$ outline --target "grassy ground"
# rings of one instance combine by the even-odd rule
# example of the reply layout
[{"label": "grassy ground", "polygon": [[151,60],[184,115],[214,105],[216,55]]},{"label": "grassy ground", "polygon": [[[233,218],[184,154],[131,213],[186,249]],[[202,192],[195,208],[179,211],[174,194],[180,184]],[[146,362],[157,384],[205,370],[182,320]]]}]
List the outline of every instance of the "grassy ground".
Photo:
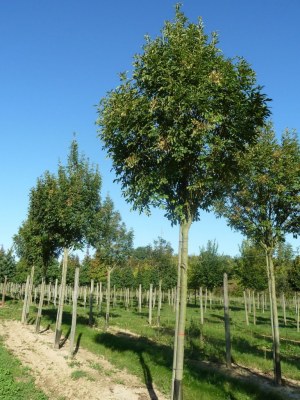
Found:
[{"label": "grassy ground", "polygon": [[3,345],[1,338],[0,339],[0,399],[11,400],[46,400],[47,398],[42,392],[35,387],[29,371],[21,366],[19,362],[7,351]]},{"label": "grassy ground", "polygon": [[[146,307],[140,315],[134,306],[126,311],[121,305],[111,310],[111,331],[104,331],[104,315],[94,305],[94,328],[89,328],[88,323],[88,308],[79,307],[78,311],[77,336],[77,347],[82,346],[97,354],[104,356],[119,368],[125,368],[130,372],[139,376],[150,388],[154,382],[166,395],[170,390],[172,363],[173,329],[175,316],[172,308],[164,303],[161,318],[161,327],[155,326],[155,310],[153,317],[154,325],[150,327],[147,320],[148,316]],[[189,304],[187,318],[186,353],[184,383],[184,390],[185,398],[191,400],[219,400],[227,399],[242,400],[285,399],[275,392],[268,394],[254,383],[250,384],[235,378],[229,377],[215,368],[209,368],[201,362],[205,360],[223,364],[225,359],[224,348],[223,307],[215,303],[211,310],[207,309],[204,326],[200,329],[199,307]],[[234,362],[250,368],[256,368],[264,372],[272,373],[272,354],[271,331],[269,324],[269,316],[267,312],[257,311],[257,325],[252,323],[247,327],[244,322],[244,312],[242,304],[231,302],[231,320],[232,354]],[[298,336],[292,310],[288,317],[288,326],[284,327],[281,320],[282,352],[282,366],[283,374],[289,378],[300,380],[300,354],[299,343],[295,342]],[[51,305],[46,307],[43,312],[43,326],[49,325],[54,328],[56,315],[56,311]],[[21,310],[21,304],[11,301],[6,309],[3,318],[20,318]],[[63,322],[63,332],[67,337],[70,331],[71,313],[71,307],[66,305]],[[137,334],[137,336],[114,334],[118,327]],[[34,321],[36,309],[32,306],[30,322]]]}]

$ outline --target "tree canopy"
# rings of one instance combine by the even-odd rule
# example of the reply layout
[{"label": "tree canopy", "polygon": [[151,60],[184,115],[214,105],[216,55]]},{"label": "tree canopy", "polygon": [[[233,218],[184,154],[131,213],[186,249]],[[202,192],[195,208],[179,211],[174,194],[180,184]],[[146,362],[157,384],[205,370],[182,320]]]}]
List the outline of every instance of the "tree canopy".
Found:
[{"label": "tree canopy", "polygon": [[149,211],[150,205],[163,206],[171,223],[176,223],[188,217],[194,220],[199,218],[199,208],[206,209],[211,205],[212,198],[223,193],[224,188],[220,186],[220,181],[227,182],[232,174],[236,174],[235,161],[236,153],[256,140],[256,127],[262,124],[269,114],[266,96],[261,93],[261,87],[256,84],[255,73],[243,58],[227,59],[217,46],[218,41],[216,33],[209,38],[204,32],[203,22],[199,20],[197,24],[189,23],[178,5],[174,22],[167,21],[163,27],[161,35],[154,39],[147,37],[143,49],[143,53],[135,55],[132,75],[121,74],[121,84],[101,100],[98,110],[99,116],[97,123],[100,128],[99,135],[112,159],[117,178],[122,185],[123,193],[135,209]]}]

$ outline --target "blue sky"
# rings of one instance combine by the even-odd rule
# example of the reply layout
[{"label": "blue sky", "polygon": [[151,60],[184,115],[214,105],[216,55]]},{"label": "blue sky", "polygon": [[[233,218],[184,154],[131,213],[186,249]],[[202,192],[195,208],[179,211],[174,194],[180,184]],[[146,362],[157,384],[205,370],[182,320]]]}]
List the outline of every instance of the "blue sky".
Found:
[{"label": "blue sky", "polygon": [[[0,94],[0,174],[1,184],[0,207],[0,242],[7,250],[12,244],[12,238],[27,215],[29,190],[36,184],[37,179],[46,169],[55,173],[59,159],[64,162],[75,131],[80,148],[91,161],[98,164],[103,180],[102,195],[109,193],[127,226],[133,228],[135,235],[135,246],[147,245],[160,235],[169,241],[177,249],[178,227],[172,228],[160,210],[154,210],[152,216],[148,217],[130,211],[131,206],[123,199],[119,185],[113,183],[114,173],[98,138],[95,123],[97,116],[95,106],[106,93],[117,86],[119,72],[131,70],[132,56],[141,51],[145,33],[153,37],[159,34],[165,20],[174,18],[174,2],[167,0],[130,0],[126,1],[72,0],[13,0],[0,2]],[[257,74],[258,83],[264,86],[264,90],[271,99],[272,118],[278,135],[287,127],[299,130],[300,124],[300,72],[299,32],[300,0],[222,0],[208,1],[186,0],[183,4],[183,10],[190,20],[196,22],[198,15],[203,18],[206,32],[218,31],[220,40],[219,46],[227,57],[242,56],[250,63]],[[238,254],[238,248],[243,236],[227,228],[225,220],[216,220],[212,214],[203,214],[202,219],[191,227],[189,252],[196,254],[201,246],[214,239],[218,242],[220,252],[232,255]],[[300,245],[299,241],[289,239],[295,249]]]}]

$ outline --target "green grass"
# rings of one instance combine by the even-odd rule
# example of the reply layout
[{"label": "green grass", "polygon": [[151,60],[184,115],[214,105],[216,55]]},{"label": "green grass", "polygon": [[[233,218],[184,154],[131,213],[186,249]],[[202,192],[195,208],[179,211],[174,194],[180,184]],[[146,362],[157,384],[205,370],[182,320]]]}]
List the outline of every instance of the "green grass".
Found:
[{"label": "green grass", "polygon": [[22,367],[19,361],[10,353],[6,350],[3,344],[2,339],[0,339],[0,399],[11,400],[45,400],[47,399],[46,395],[36,388],[34,384],[33,379],[30,375],[28,369]]},{"label": "green grass", "polygon": [[[172,352],[175,317],[172,307],[164,303],[161,315],[161,326],[149,326],[147,309],[140,315],[134,307],[126,310],[120,305],[111,310],[110,326],[116,330],[120,328],[128,330],[140,336],[135,336],[123,334],[119,335],[104,330],[104,315],[96,311],[96,304],[94,316],[95,328],[88,327],[88,308],[79,307],[78,311],[77,336],[77,345],[106,358],[118,369],[125,369],[141,378],[149,388],[154,384],[167,395],[170,391],[173,350]],[[263,400],[267,398],[280,400],[285,398],[274,392],[270,395],[253,384],[241,380],[237,378],[231,378],[217,369],[207,368],[201,361],[209,361],[217,363],[224,363],[225,359],[224,348],[225,350],[223,319],[223,307],[215,303],[211,309],[207,309],[204,326],[201,333],[199,322],[200,318],[199,307],[189,304],[187,312],[186,348],[185,354],[186,358],[184,369],[184,390],[185,398],[191,400],[225,400],[229,399],[240,400]],[[247,328],[244,322],[244,310],[242,304],[232,301],[230,314],[231,320],[232,354],[235,363],[254,368],[272,374],[272,353],[271,332],[268,312],[257,311],[257,325],[250,324]],[[281,320],[281,335],[284,339],[281,345],[283,374],[287,377],[300,380],[300,354],[299,343],[292,342],[300,335],[296,332],[293,309],[288,316],[288,326],[284,327]],[[50,324],[54,329],[56,314],[56,310],[51,306],[44,309],[42,325],[46,326]],[[21,311],[20,303],[9,302],[9,307],[4,314],[4,318],[14,317],[19,319]],[[70,329],[71,317],[71,306],[65,306],[63,322],[63,331],[66,335]],[[33,322],[36,310],[32,307],[31,315]],[[154,309],[153,316],[153,322],[155,325],[156,317]],[[109,375],[114,371],[107,371]]]}]

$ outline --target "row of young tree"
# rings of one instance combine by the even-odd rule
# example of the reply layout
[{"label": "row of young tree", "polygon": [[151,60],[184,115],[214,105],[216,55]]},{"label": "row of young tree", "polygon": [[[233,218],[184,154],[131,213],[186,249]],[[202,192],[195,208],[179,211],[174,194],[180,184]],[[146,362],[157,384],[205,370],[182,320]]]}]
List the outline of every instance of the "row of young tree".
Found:
[{"label": "row of young tree", "polygon": [[[197,290],[201,287],[206,288],[210,291],[221,288],[223,284],[223,275],[225,271],[228,275],[231,283],[230,291],[232,295],[240,295],[244,289],[251,289],[258,293],[268,290],[268,282],[265,261],[265,256],[261,248],[246,239],[240,246],[240,255],[235,257],[219,254],[218,245],[215,241],[208,241],[207,245],[201,248],[198,255],[189,256],[188,288]],[[170,244],[164,239],[160,237],[151,245],[130,249],[127,260],[121,265],[112,270],[111,277],[111,285],[118,289],[125,288],[138,288],[140,284],[147,290],[151,284],[158,289],[160,280],[164,291],[175,287],[177,282],[176,271],[177,256]],[[283,293],[288,294],[300,291],[300,256],[296,254],[291,245],[280,242],[276,249],[274,260],[276,284],[278,288],[278,296]],[[66,284],[73,285],[76,266],[80,268],[79,284],[89,286],[92,279],[96,283],[102,282],[104,288],[107,284],[107,267],[97,252],[93,255],[86,255],[81,261],[77,254],[69,254]],[[4,281],[5,275],[10,282],[24,283],[31,267],[23,258],[17,260],[12,250],[5,251],[2,247],[0,253],[0,281]],[[62,263],[59,259],[53,258],[48,267],[45,276],[41,275],[44,270],[37,268],[34,279],[37,284],[44,278],[46,283],[55,283],[56,279],[60,282]]]},{"label": "row of young tree", "polygon": [[[202,210],[214,212],[227,218],[229,224],[262,249],[265,258],[268,288],[270,295],[274,348],[274,373],[276,382],[281,384],[280,352],[274,264],[275,249],[284,241],[286,233],[299,234],[300,220],[300,149],[297,133],[286,131],[279,142],[268,119],[270,114],[267,97],[257,83],[254,71],[243,58],[229,59],[219,50],[217,34],[207,37],[202,21],[190,23],[177,4],[175,20],[166,22],[160,36],[154,39],[147,36],[142,54],[135,55],[132,75],[121,74],[121,84],[101,101],[98,110],[99,135],[112,161],[118,181],[126,198],[136,210],[149,212],[151,206],[164,208],[166,216],[172,224],[180,226],[178,254],[176,327],[175,327],[172,399],[179,400],[183,398],[182,388],[187,291],[189,274],[188,235],[192,223],[200,219]],[[45,274],[51,260],[63,251],[65,257],[62,270],[62,288],[66,280],[68,253],[70,249],[80,249],[87,245],[93,247],[99,260],[106,265],[107,282],[112,271],[125,264],[132,241],[132,232],[127,231],[109,198],[102,202],[100,197],[101,179],[98,170],[90,167],[88,161],[78,155],[77,143],[73,141],[67,167],[59,166],[57,176],[46,172],[31,192],[28,216],[15,239],[20,256],[29,263],[39,265]]]}]

